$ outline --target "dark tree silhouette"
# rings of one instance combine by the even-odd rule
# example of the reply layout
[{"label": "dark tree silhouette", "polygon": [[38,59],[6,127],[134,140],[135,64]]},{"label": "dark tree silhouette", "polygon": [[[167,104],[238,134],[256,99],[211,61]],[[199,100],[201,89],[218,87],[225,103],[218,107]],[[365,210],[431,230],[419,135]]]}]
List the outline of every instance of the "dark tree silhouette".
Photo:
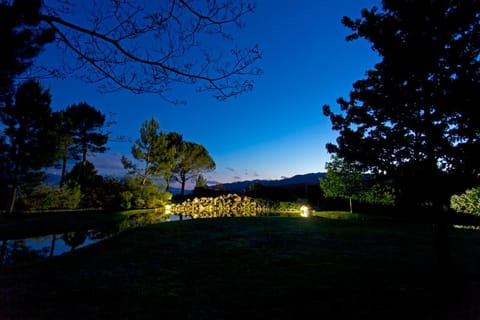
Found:
[{"label": "dark tree silhouette", "polygon": [[8,152],[9,150],[8,145],[5,138],[3,134],[0,134],[0,210],[7,210],[7,206],[9,201],[10,201],[8,180],[9,180],[10,176],[9,160],[9,156]]},{"label": "dark tree silhouette", "polygon": [[206,180],[202,174],[199,174],[196,181],[192,194],[197,197],[201,197],[211,195],[209,194],[214,194],[208,189],[208,185]]},{"label": "dark tree silhouette", "polygon": [[[253,83],[251,76],[261,73],[253,64],[262,57],[256,45],[246,49],[236,47],[232,34],[233,28],[242,26],[242,17],[254,11],[254,4],[241,0],[196,1],[172,0],[157,2],[137,0],[93,0],[84,5],[71,0],[47,1],[31,0],[17,0],[12,2],[6,1],[0,8],[6,15],[17,6],[21,9],[19,14],[23,19],[18,23],[22,27],[28,27],[35,32],[44,31],[49,36],[54,32],[57,45],[66,55],[71,55],[72,59],[66,58],[61,67],[54,69],[55,73],[68,74],[74,72],[80,77],[89,82],[100,83],[101,91],[111,91],[123,88],[138,93],[153,92],[174,101],[166,95],[174,84],[196,85],[201,90],[213,90],[215,98],[224,99],[252,89]],[[5,24],[3,28],[9,33],[18,24]],[[30,48],[33,41],[25,42],[21,49]]]},{"label": "dark tree silhouette", "polygon": [[98,175],[96,170],[94,166],[91,162],[87,161],[85,162],[79,162],[75,164],[70,172],[66,175],[66,179],[69,183],[72,186],[76,185],[80,185],[82,193],[84,194],[94,188],[99,181],[102,177]]},{"label": "dark tree silhouette", "polygon": [[2,166],[7,169],[1,182],[6,185],[11,194],[9,211],[13,212],[18,192],[29,184],[37,184],[43,177],[42,169],[53,164],[56,160],[57,153],[55,149],[55,131],[48,125],[52,123],[50,103],[51,99],[49,90],[44,90],[38,81],[30,80],[20,85],[15,94],[14,104],[8,104],[0,109],[0,118],[5,126],[2,136],[4,136]]},{"label": "dark tree silhouette", "polygon": [[140,179],[141,185],[146,185],[147,181],[154,177],[163,176],[164,161],[165,155],[173,152],[168,149],[168,143],[166,139],[166,135],[161,132],[159,122],[154,118],[145,121],[140,129],[140,138],[136,140],[131,150],[133,157],[137,160],[143,163],[143,168],[140,168],[125,157],[121,158],[125,168],[130,170],[130,173],[137,175]]},{"label": "dark tree silhouette", "polygon": [[83,244],[87,239],[87,234],[86,232],[78,231],[71,231],[73,232],[68,232],[62,235],[62,239],[64,243],[71,247],[71,251],[73,251],[79,246]]},{"label": "dark tree silhouette", "polygon": [[171,182],[175,165],[177,163],[179,154],[177,151],[178,149],[179,151],[183,143],[183,136],[176,132],[170,132],[168,133],[164,133],[167,144],[167,149],[170,151],[165,153],[164,152],[162,161],[163,163],[162,169],[163,175],[166,185],[166,191],[169,191],[170,183]]},{"label": "dark tree silhouette", "polygon": [[15,1],[0,1],[0,42],[2,45],[0,52],[0,104],[11,98],[14,92],[14,86],[16,78],[30,68],[34,59],[41,51],[44,45],[54,40],[54,31],[44,22],[39,14],[42,2],[41,0],[17,0]]},{"label": "dark tree silhouette", "polygon": [[327,144],[328,151],[337,154],[346,160],[360,163],[366,169],[394,180],[398,202],[416,206],[430,204],[438,208],[448,204],[449,196],[458,188],[463,189],[478,182],[478,175],[480,168],[480,59],[480,1],[448,1],[383,1],[383,11],[376,8],[362,11],[362,18],[355,20],[345,17],[342,22],[354,32],[347,40],[364,38],[372,43],[372,48],[383,58],[373,69],[367,72],[367,78],[354,83],[349,99],[338,99],[342,113],[334,114],[328,105],[324,107],[324,114],[330,117],[334,129],[340,132],[337,145]]},{"label": "dark tree silhouette", "polygon": [[68,119],[69,124],[73,143],[69,149],[71,154],[77,160],[81,160],[83,164],[87,162],[87,153],[93,154],[98,152],[103,153],[108,149],[105,146],[108,141],[108,133],[103,133],[102,131],[105,126],[105,115],[94,107],[84,102],[78,104],[74,104],[66,108],[65,115]]},{"label": "dark tree silhouette", "polygon": [[[340,132],[336,145],[328,144],[327,149],[347,161],[360,163],[364,169],[394,180],[398,203],[419,206],[441,214],[455,188],[465,188],[478,182],[480,166],[480,56],[480,1],[456,1],[452,0],[430,1],[384,0],[382,9],[362,10],[362,19],[343,18],[342,22],[354,32],[346,40],[366,38],[382,59],[372,70],[368,71],[366,79],[355,82],[349,99],[338,99],[342,114],[334,114],[328,106],[324,106],[324,114],[330,117],[334,129]],[[448,268],[449,260],[445,223],[437,223],[436,229],[440,263]]]},{"label": "dark tree silhouette", "polygon": [[59,159],[61,159],[61,171],[60,188],[64,185],[67,172],[67,162],[70,155],[70,151],[69,149],[74,143],[72,130],[73,126],[71,120],[63,109],[62,111],[54,112],[53,115],[53,122],[56,127],[56,142]]},{"label": "dark tree silhouette", "polygon": [[184,196],[186,182],[192,179],[197,178],[200,173],[215,170],[215,163],[204,146],[190,142],[183,142],[177,150],[177,161],[173,171],[173,178],[181,184],[181,196]]}]

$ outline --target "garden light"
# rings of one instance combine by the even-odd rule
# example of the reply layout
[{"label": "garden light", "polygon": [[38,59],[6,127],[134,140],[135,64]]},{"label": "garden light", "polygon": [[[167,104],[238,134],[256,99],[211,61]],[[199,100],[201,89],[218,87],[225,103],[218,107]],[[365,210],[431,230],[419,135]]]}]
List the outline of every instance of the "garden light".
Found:
[{"label": "garden light", "polygon": [[304,205],[304,206],[301,207],[300,210],[301,211],[300,216],[303,217],[309,217],[310,213],[309,214],[309,209],[308,207]]}]

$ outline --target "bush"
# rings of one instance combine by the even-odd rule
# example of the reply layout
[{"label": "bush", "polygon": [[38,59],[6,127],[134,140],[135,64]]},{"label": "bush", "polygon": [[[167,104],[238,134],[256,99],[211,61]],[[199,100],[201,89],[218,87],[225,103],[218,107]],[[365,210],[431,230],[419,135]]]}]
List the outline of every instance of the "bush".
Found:
[{"label": "bush", "polygon": [[142,185],[137,179],[133,179],[129,178],[126,182],[126,187],[128,191],[122,192],[120,195],[120,204],[123,209],[142,209],[157,208],[162,207],[170,201],[172,196],[169,192],[161,191],[159,187],[153,184],[149,183]]},{"label": "bush", "polygon": [[476,216],[480,216],[480,187],[466,190],[463,194],[457,195],[453,195],[450,200],[450,205],[452,209],[458,212],[476,215]]},{"label": "bush", "polygon": [[372,205],[376,205],[391,206],[395,204],[395,198],[394,191],[393,187],[387,184],[381,184],[377,183],[373,185],[373,186],[363,193],[360,200],[364,202]]},{"label": "bush", "polygon": [[20,201],[26,210],[42,210],[65,209],[75,209],[79,206],[81,198],[80,186],[72,186],[74,187],[67,186],[59,187],[53,186],[43,185],[36,188],[28,194],[21,196]]},{"label": "bush", "polygon": [[280,202],[272,202],[271,205],[271,210],[275,212],[286,213],[294,213],[298,215],[302,206],[302,204],[294,202],[278,201]]}]

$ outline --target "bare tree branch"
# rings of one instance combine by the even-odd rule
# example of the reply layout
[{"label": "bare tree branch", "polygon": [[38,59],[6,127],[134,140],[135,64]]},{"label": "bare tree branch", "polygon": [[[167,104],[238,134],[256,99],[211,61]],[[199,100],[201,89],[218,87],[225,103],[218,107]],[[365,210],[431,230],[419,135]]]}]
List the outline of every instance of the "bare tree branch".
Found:
[{"label": "bare tree branch", "polygon": [[[197,1],[194,6],[185,0],[170,0],[159,3],[139,0],[94,0],[89,7],[84,3],[79,4],[69,0],[60,0],[61,5],[53,3],[48,6],[40,16],[57,33],[57,44],[73,56],[67,70],[75,70],[76,74],[88,81],[101,83],[101,90],[109,91],[121,88],[137,93],[155,93],[167,98],[169,91],[177,84],[196,85],[199,91],[211,90],[216,98],[222,100],[242,93],[251,89],[253,85],[252,77],[259,75],[262,71],[254,65],[262,56],[257,46],[247,49],[236,49],[231,33],[233,27],[242,27],[241,18],[254,11],[254,5],[245,0]],[[80,14],[82,4],[88,11],[83,18]]]}]

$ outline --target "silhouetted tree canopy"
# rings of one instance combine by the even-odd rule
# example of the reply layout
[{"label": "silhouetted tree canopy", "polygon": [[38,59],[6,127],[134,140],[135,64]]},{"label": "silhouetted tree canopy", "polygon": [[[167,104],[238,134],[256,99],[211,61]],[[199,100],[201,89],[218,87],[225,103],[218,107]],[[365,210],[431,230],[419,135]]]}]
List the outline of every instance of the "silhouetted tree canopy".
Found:
[{"label": "silhouetted tree canopy", "polygon": [[181,146],[183,143],[183,136],[176,132],[171,132],[167,133],[162,133],[167,142],[167,147],[169,151],[163,154],[162,165],[163,178],[164,178],[166,185],[166,189],[168,192],[173,173],[173,171],[179,154],[178,154],[177,150],[180,150]]},{"label": "silhouetted tree canopy", "polygon": [[129,170],[131,174],[133,174],[139,177],[141,185],[145,185],[147,181],[157,177],[164,177],[167,171],[171,176],[171,172],[174,165],[173,161],[176,152],[169,142],[169,134],[161,132],[160,127],[160,123],[154,118],[145,121],[140,129],[140,138],[136,140],[132,147],[131,152],[134,158],[142,163],[142,167],[140,167],[125,157],[122,158],[122,162],[125,168]]},{"label": "silhouetted tree canopy", "polygon": [[105,146],[108,141],[108,133],[104,133],[105,125],[105,115],[94,107],[84,102],[80,103],[74,104],[66,108],[64,114],[68,120],[65,121],[66,126],[70,126],[70,132],[73,142],[69,148],[69,151],[76,160],[81,160],[84,164],[87,159],[87,154],[104,153],[107,149]]},{"label": "silhouetted tree canopy", "polygon": [[[72,156],[69,149],[74,143],[73,139],[72,126],[73,128],[72,119],[66,114],[65,110],[61,110],[53,113],[53,122],[55,126],[56,134],[56,147],[61,164],[61,173],[60,186],[63,186],[65,182],[65,177],[67,173],[67,163],[68,159]],[[59,164],[56,165],[59,167]]]},{"label": "silhouetted tree canopy", "polygon": [[348,99],[339,98],[340,113],[336,113],[328,106],[324,106],[324,114],[330,118],[334,130],[339,131],[336,145],[328,143],[327,150],[348,161],[359,163],[363,169],[384,177],[393,178],[400,202],[419,204],[445,204],[456,187],[463,188],[477,183],[480,171],[480,72],[480,0],[460,1],[449,0],[431,1],[383,0],[381,8],[363,9],[361,19],[343,18],[342,23],[354,32],[346,40],[361,38],[367,39],[382,59],[374,68],[366,73],[366,78],[355,82]]},{"label": "silhouetted tree canopy", "polygon": [[185,186],[187,181],[197,178],[200,173],[205,172],[213,171],[216,167],[215,163],[204,146],[191,142],[183,142],[177,150],[176,164],[173,169],[173,178],[181,184],[181,196],[184,195]]},{"label": "silhouetted tree canopy", "polygon": [[[262,57],[256,45],[249,48],[236,47],[232,34],[235,27],[242,27],[242,17],[254,11],[254,4],[245,0],[191,1],[181,0],[153,1],[143,0],[96,0],[85,2],[66,0],[59,1],[51,0],[2,0],[0,7],[0,27],[7,40],[13,38],[12,45],[8,52],[7,70],[1,65],[7,76],[14,76],[26,70],[43,45],[55,37],[55,43],[64,54],[65,59],[49,70],[56,75],[67,76],[73,73],[88,82],[97,83],[102,91],[126,89],[136,93],[150,92],[158,94],[178,103],[167,94],[174,84],[196,85],[199,90],[212,90],[215,98],[224,99],[252,89],[253,83],[251,77],[261,72],[253,64]],[[12,65],[11,61],[19,62]]]},{"label": "silhouetted tree canopy", "polygon": [[13,211],[17,195],[20,191],[30,185],[34,186],[42,180],[44,168],[52,165],[57,159],[55,132],[52,126],[52,114],[50,106],[51,98],[49,90],[42,87],[38,81],[30,80],[21,84],[16,91],[13,104],[8,104],[4,107],[0,107],[0,119],[4,126],[1,136],[0,153],[3,170],[3,174],[1,184],[7,188],[11,195],[9,212]]},{"label": "silhouetted tree canopy", "polygon": [[20,0],[10,1],[2,0],[0,3],[0,41],[1,45],[0,56],[0,103],[10,99],[14,92],[14,86],[16,78],[32,66],[33,60],[41,51],[44,45],[54,40],[54,32],[46,23],[42,22],[42,18],[39,14],[42,6],[42,0]]}]

